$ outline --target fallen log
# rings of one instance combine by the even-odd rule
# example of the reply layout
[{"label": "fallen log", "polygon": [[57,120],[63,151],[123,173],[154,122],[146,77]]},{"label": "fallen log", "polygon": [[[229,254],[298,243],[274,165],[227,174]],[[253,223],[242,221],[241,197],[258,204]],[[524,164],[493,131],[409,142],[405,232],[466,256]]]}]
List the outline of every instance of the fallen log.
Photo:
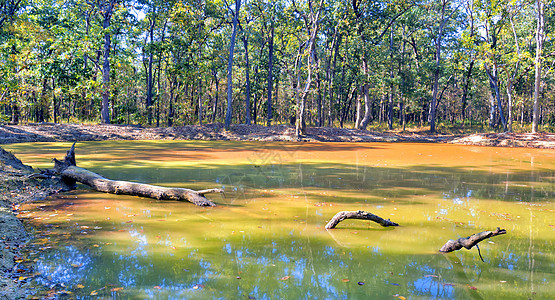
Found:
[{"label": "fallen log", "polygon": [[124,181],[111,180],[91,171],[76,166],[75,153],[75,142],[62,161],[53,158],[55,165],[54,170],[47,170],[47,172],[61,175],[62,179],[71,185],[79,182],[87,185],[98,191],[107,193],[131,195],[152,198],[160,200],[185,200],[199,206],[216,206],[213,202],[207,199],[204,194],[210,193],[223,192],[223,189],[209,189],[197,191],[191,189],[181,188],[174,188],[164,187],[147,184]]},{"label": "fallen log", "polygon": [[440,252],[450,252],[458,250],[464,247],[469,250],[476,245],[480,242],[486,239],[499,235],[505,234],[507,233],[505,229],[500,229],[499,227],[494,231],[486,231],[475,234],[468,237],[460,238],[456,240],[450,240],[445,244],[441,247]]},{"label": "fallen log", "polygon": [[399,226],[398,224],[393,222],[388,219],[387,220],[380,217],[371,213],[359,210],[360,211],[343,211],[339,212],[329,221],[325,227],[327,229],[333,229],[341,222],[347,219],[357,219],[374,221],[384,227],[395,226]]}]

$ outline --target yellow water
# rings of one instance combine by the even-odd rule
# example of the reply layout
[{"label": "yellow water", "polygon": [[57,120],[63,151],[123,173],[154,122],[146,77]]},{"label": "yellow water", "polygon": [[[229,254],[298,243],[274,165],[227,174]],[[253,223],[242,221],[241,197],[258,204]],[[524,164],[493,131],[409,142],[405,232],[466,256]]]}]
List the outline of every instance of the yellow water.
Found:
[{"label": "yellow water", "polygon": [[[71,298],[91,297],[201,299],[215,298],[296,299],[380,298],[445,299],[554,298],[554,240],[555,152],[551,150],[496,148],[437,144],[379,143],[285,143],[176,141],[112,142],[77,143],[77,164],[110,178],[197,189],[224,187],[225,195],[207,195],[219,205],[214,208],[201,208],[185,202],[159,201],[136,197],[96,193],[82,186],[76,191],[24,206],[20,216],[35,228],[35,251],[30,258],[37,273],[33,282],[49,285],[59,294]],[[71,144],[65,143],[9,144],[6,148],[34,167],[48,168],[52,157],[62,158]],[[482,262],[476,248],[441,255],[437,250],[447,241],[498,227],[506,229],[508,233],[480,243]],[[383,228],[369,221],[345,220],[334,230],[325,230],[324,226],[335,213],[345,210],[365,210],[399,223],[401,227]]]}]

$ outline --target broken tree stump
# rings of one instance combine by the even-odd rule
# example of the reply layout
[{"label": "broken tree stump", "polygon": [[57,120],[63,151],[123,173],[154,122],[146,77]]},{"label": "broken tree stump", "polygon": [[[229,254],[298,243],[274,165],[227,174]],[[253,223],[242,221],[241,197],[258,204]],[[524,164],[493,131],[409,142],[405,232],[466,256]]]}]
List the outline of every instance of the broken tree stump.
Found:
[{"label": "broken tree stump", "polygon": [[388,219],[387,220],[380,217],[371,213],[359,210],[360,211],[343,211],[339,212],[329,221],[325,227],[327,229],[333,229],[341,222],[347,219],[357,219],[374,221],[384,227],[395,226],[399,226],[398,224],[393,222]]},{"label": "broken tree stump", "polygon": [[486,231],[475,234],[468,237],[460,238],[456,240],[450,240],[445,244],[441,247],[440,252],[446,252],[444,253],[455,251],[460,249],[464,247],[469,250],[480,242],[486,239],[499,235],[505,234],[507,233],[505,229],[500,229],[499,227],[494,231]]},{"label": "broken tree stump", "polygon": [[55,166],[53,170],[46,170],[61,175],[64,180],[71,184],[77,182],[85,184],[98,191],[103,192],[117,194],[124,194],[152,198],[160,200],[185,200],[199,206],[216,206],[213,202],[207,199],[204,194],[210,193],[223,192],[223,189],[209,189],[197,191],[191,189],[181,188],[174,188],[164,187],[147,184],[124,181],[111,180],[91,171],[76,166],[75,153],[75,142],[67,153],[65,158],[61,161],[54,159]]}]

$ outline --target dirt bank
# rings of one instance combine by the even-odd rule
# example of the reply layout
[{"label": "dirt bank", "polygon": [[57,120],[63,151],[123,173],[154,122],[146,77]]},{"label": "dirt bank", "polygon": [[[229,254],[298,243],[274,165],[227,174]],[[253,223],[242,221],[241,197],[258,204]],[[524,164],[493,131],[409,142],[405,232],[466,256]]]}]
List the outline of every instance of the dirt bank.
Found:
[{"label": "dirt bank", "polygon": [[10,153],[0,148],[0,261],[0,299],[11,299],[24,298],[28,293],[28,288],[26,284],[26,280],[21,278],[28,277],[29,270],[20,270],[19,265],[29,237],[20,220],[16,217],[19,203],[26,201],[31,201],[45,198],[49,195],[56,193],[67,187],[64,186],[58,178],[36,179],[30,176],[33,172],[32,168],[21,163],[22,162]]},{"label": "dirt bank", "polygon": [[[267,127],[258,125],[233,125],[228,131],[220,124],[194,125],[165,128],[144,128],[136,126],[102,125],[48,124],[23,125],[16,126],[6,125],[0,126],[0,144],[28,142],[85,141],[114,140],[220,140],[265,141],[296,141],[293,127],[281,125]],[[429,142],[462,144],[488,146],[517,147],[546,148],[555,149],[555,134],[501,133],[487,133],[460,135],[444,134],[410,133],[386,133],[361,130],[332,128],[307,128],[307,134],[300,140],[310,142]]]}]

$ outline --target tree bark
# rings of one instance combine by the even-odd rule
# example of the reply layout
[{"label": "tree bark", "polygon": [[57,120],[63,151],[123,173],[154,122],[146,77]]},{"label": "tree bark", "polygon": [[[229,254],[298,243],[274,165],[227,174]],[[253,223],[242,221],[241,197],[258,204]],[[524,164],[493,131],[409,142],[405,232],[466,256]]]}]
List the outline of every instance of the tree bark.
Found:
[{"label": "tree bark", "polygon": [[232,73],[233,57],[235,44],[235,40],[237,32],[239,11],[241,4],[241,0],[235,0],[235,10],[233,13],[234,17],[233,18],[233,26],[232,24],[233,29],[230,41],[230,46],[228,62],[227,75],[227,106],[225,122],[225,128],[229,129],[231,124],[232,118]]},{"label": "tree bark", "polygon": [[76,166],[75,153],[75,145],[74,143],[62,161],[54,159],[55,166],[53,170],[47,170],[61,175],[65,182],[72,186],[76,181],[87,185],[98,191],[115,194],[122,194],[152,198],[160,200],[183,200],[188,201],[198,206],[216,206],[213,202],[204,197],[204,194],[210,193],[223,192],[223,189],[210,189],[198,191],[184,188],[173,188],[157,186],[147,184],[124,181],[110,180],[98,174]]},{"label": "tree bark", "polygon": [[268,93],[267,100],[267,126],[271,125],[273,115],[272,110],[272,98],[273,76],[273,72],[274,42],[274,27],[273,22],[271,25],[269,43],[269,59],[268,68],[267,89]]},{"label": "tree bark", "polygon": [[[503,130],[506,131],[507,129],[507,122],[505,118],[502,106],[500,91],[499,86],[498,71],[496,66],[494,63],[492,71],[486,65],[486,72],[488,76],[490,82],[490,86],[493,90],[497,103],[497,107],[503,127]],[[494,100],[492,100],[492,105],[494,102]],[[493,106],[492,109],[493,111]]]},{"label": "tree bark", "polygon": [[154,29],[156,21],[154,17],[156,14],[155,10],[152,17],[148,19],[150,24],[149,31],[150,44],[148,65],[147,80],[147,97],[146,101],[147,117],[148,126],[152,125],[152,99],[153,77],[152,73],[153,65],[153,55],[154,51],[153,46],[153,41]]},{"label": "tree bark", "polygon": [[486,231],[478,233],[468,237],[462,238],[455,240],[450,240],[444,245],[442,247],[439,251],[442,252],[450,252],[458,250],[464,247],[469,250],[480,242],[486,239],[499,235],[506,234],[506,230],[498,228],[494,231]]},{"label": "tree bark", "polygon": [[360,211],[343,211],[339,212],[329,221],[325,227],[327,229],[333,229],[341,222],[347,219],[357,219],[374,221],[384,227],[395,226],[399,226],[399,224],[393,222],[388,219],[386,220],[378,216],[371,213],[359,210]]},{"label": "tree bark", "polygon": [[539,96],[541,81],[541,73],[542,51],[544,39],[544,28],[545,24],[544,20],[545,10],[544,12],[545,6],[543,0],[537,0],[537,19],[536,42],[535,69],[534,101],[533,110],[533,114],[532,133],[536,133],[538,130],[539,117],[538,114],[539,100]]},{"label": "tree bark", "polygon": [[111,19],[116,2],[116,0],[111,0],[108,2],[102,2],[102,4],[99,4],[99,8],[103,13],[103,18],[104,42],[103,65],[102,69],[103,83],[102,95],[101,116],[101,124],[110,124],[109,100],[110,92],[110,62],[109,62],[111,46],[111,37],[109,29]]},{"label": "tree bark", "polygon": [[217,71],[216,68],[213,68],[212,71],[212,76],[213,74],[216,89],[215,92],[215,100],[213,104],[213,108],[212,123],[214,123],[216,118],[218,105],[219,95],[219,79],[217,75]]},{"label": "tree bark", "polygon": [[449,0],[441,0],[441,16],[439,30],[437,36],[435,40],[435,58],[434,79],[432,93],[432,100],[430,105],[429,114],[430,131],[435,134],[436,128],[436,118],[437,96],[439,87],[439,83],[441,62],[441,49],[442,37],[446,23],[450,19],[454,12],[458,10],[458,6],[446,17],[446,10],[449,6]]},{"label": "tree bark", "polygon": [[248,39],[246,36],[247,32],[243,32],[243,37],[242,37],[245,50],[245,68],[246,76],[245,81],[246,79],[245,111],[246,116],[245,120],[245,124],[250,125],[251,123],[251,114],[250,105],[251,107],[250,99],[251,95],[250,72],[250,64],[249,60],[248,43]]},{"label": "tree bark", "polygon": [[368,69],[368,65],[366,55],[363,59],[363,70],[365,77],[364,83],[362,86],[361,96],[364,96],[364,107],[365,111],[363,119],[360,122],[360,124],[358,128],[359,129],[365,130],[367,125],[371,119],[371,109],[369,92],[368,75],[369,70]]}]

